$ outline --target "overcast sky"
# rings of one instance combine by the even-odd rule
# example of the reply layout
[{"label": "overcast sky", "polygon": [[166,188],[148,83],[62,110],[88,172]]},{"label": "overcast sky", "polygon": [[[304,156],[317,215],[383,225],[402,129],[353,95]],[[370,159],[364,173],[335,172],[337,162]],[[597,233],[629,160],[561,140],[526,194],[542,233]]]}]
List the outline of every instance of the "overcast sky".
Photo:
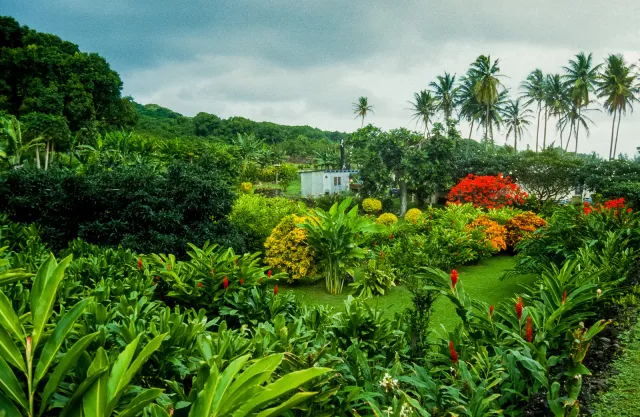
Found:
[{"label": "overcast sky", "polygon": [[[0,14],[7,14],[36,30],[54,33],[79,45],[83,51],[98,52],[119,72],[124,82],[124,93],[143,103],[156,103],[192,117],[202,110],[223,117],[238,116],[295,125],[309,125],[328,130],[354,131],[361,123],[353,118],[351,103],[366,95],[376,112],[366,120],[385,129],[400,127],[414,128],[407,101],[445,71],[462,75],[479,54],[499,58],[504,85],[519,95],[517,88],[529,72],[538,67],[546,73],[559,72],[578,51],[592,52],[599,63],[610,53],[621,53],[631,63],[640,63],[640,1],[564,0],[485,0],[395,1],[221,0],[91,0],[1,0]],[[581,134],[579,151],[608,154],[612,117],[595,111],[590,116],[595,123],[588,138]],[[640,108],[621,119],[618,150],[632,155],[640,144]],[[523,139],[522,148],[535,143],[535,121]],[[504,132],[496,133],[496,142],[504,143]],[[468,125],[462,124],[463,135],[468,135]],[[550,124],[549,137],[557,136]]]}]

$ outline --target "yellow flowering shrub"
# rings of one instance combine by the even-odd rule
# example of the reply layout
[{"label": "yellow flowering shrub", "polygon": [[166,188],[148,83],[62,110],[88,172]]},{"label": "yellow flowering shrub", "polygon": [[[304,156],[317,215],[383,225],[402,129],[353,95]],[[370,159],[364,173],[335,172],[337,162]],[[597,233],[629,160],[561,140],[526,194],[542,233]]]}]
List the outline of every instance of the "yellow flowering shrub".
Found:
[{"label": "yellow flowering shrub", "polygon": [[253,186],[251,182],[242,182],[240,185],[240,192],[246,194],[248,194],[252,192]]},{"label": "yellow flowering shrub", "polygon": [[395,224],[398,222],[398,217],[391,213],[384,213],[377,218],[376,221],[377,224],[388,226]]},{"label": "yellow flowering shrub", "polygon": [[363,200],[362,205],[363,210],[367,213],[376,213],[381,211],[382,209],[382,204],[380,200],[373,198],[367,198]]},{"label": "yellow flowering shrub", "polygon": [[521,214],[516,215],[505,224],[507,231],[506,242],[509,247],[513,247],[521,240],[531,235],[537,229],[546,225],[546,221],[532,212],[526,212]]},{"label": "yellow flowering shrub", "polygon": [[412,223],[416,223],[421,219],[422,215],[422,211],[416,208],[411,208],[413,209],[408,210],[405,215],[405,220]]},{"label": "yellow flowering shrub", "polygon": [[306,221],[307,217],[293,214],[283,218],[275,228],[265,242],[265,262],[270,266],[281,270],[287,272],[292,280],[298,279],[316,274],[316,258],[314,250],[306,244],[307,232],[295,225]]},{"label": "yellow flowering shrub", "polygon": [[485,216],[480,216],[467,226],[467,229],[470,230],[478,228],[482,228],[485,237],[484,241],[490,244],[496,252],[507,249],[506,239],[507,233],[507,228]]}]

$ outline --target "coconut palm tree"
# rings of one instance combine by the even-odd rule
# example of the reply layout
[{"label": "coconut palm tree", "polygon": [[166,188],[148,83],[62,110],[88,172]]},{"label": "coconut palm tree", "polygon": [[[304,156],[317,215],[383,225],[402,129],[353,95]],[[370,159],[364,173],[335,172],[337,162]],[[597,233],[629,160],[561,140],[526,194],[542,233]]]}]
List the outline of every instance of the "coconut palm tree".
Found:
[{"label": "coconut palm tree", "polygon": [[430,134],[429,125],[437,110],[438,104],[436,99],[430,91],[423,90],[418,93],[414,93],[414,102],[408,101],[412,106],[411,110],[413,111],[412,120],[416,119],[416,124],[423,123],[425,128],[424,135],[426,139]]},{"label": "coconut palm tree", "polygon": [[[639,89],[636,84],[637,76],[633,71],[634,67],[627,65],[624,59],[621,55],[609,55],[605,61],[605,66],[603,72],[598,76],[596,93],[599,97],[604,99],[604,107],[613,117],[609,158],[611,159],[615,157],[617,146],[617,139],[622,113],[626,114],[627,108],[633,110],[632,103],[638,99]],[[618,118],[618,132],[615,131],[616,117]]]},{"label": "coconut palm tree", "polygon": [[574,152],[577,156],[578,144],[578,132],[579,126],[583,127],[588,137],[590,133],[590,127],[588,126],[596,124],[585,114],[588,111],[592,111],[596,109],[583,108],[579,109],[572,103],[569,110],[565,115],[564,123],[569,124],[570,128],[570,133],[565,146],[565,151],[568,151],[572,132],[576,139],[574,147]]},{"label": "coconut palm tree", "polygon": [[373,106],[368,104],[368,98],[362,96],[358,98],[358,102],[352,103],[352,107],[353,111],[357,119],[359,116],[362,120],[361,127],[363,127],[365,117],[366,117],[369,112],[373,113]]},{"label": "coconut palm tree", "polygon": [[536,69],[531,72],[525,81],[521,85],[521,87],[524,91],[523,96],[526,100],[525,105],[527,106],[535,102],[537,105],[537,118],[536,141],[535,150],[538,151],[539,147],[540,116],[545,102],[545,77],[543,73],[540,69]]},{"label": "coconut palm tree", "polygon": [[456,89],[455,100],[456,106],[460,108],[459,116],[470,123],[469,139],[471,139],[471,135],[473,131],[474,125],[476,122],[480,123],[479,116],[482,113],[483,105],[477,101],[474,91],[474,80],[468,77],[463,77],[460,86]]},{"label": "coconut palm tree", "polygon": [[499,93],[496,101],[488,108],[483,105],[478,106],[478,112],[476,115],[479,125],[485,127],[485,132],[486,130],[487,120],[489,124],[489,136],[484,136],[485,144],[494,143],[493,136],[494,128],[499,131],[503,124],[503,120],[502,116],[509,101],[509,91],[505,89]]},{"label": "coconut palm tree", "polygon": [[[552,117],[556,117],[559,121],[569,109],[570,98],[569,93],[559,74],[554,74],[552,75],[547,75],[545,86],[545,104],[546,110],[543,143],[543,151],[546,147],[546,134],[547,120]],[[562,136],[562,131],[560,128],[561,134]]]},{"label": "coconut palm tree", "polygon": [[526,104],[521,103],[521,98],[508,101],[502,115],[503,122],[507,129],[506,135],[507,139],[513,132],[514,140],[514,154],[517,153],[517,143],[519,138],[521,138],[524,132],[531,123],[530,121],[533,113],[531,109],[527,108]]},{"label": "coconut palm tree", "polygon": [[496,103],[499,97],[499,93],[502,86],[499,80],[499,76],[500,69],[498,65],[499,61],[498,59],[492,62],[490,56],[481,55],[472,63],[468,73],[468,78],[474,80],[474,86],[473,90],[476,97],[477,101],[486,107],[485,118],[485,137],[489,137],[490,132],[492,125],[490,117],[491,111],[491,106]]},{"label": "coconut palm tree", "polygon": [[[569,66],[563,67],[566,72],[564,78],[570,90],[571,101],[577,113],[573,115],[573,119],[580,119],[583,108],[586,108],[592,101],[590,94],[595,93],[595,86],[598,76],[598,72],[602,64],[597,65],[593,65],[593,60],[591,52],[588,56],[581,52],[575,56],[575,60],[569,60]],[[575,127],[575,137],[576,141],[575,148],[575,152],[577,155],[577,150],[580,126],[579,122]],[[571,130],[570,135],[567,141],[567,145],[571,137]]]},{"label": "coconut palm tree", "polygon": [[428,85],[433,89],[433,94],[437,101],[437,110],[442,112],[444,116],[445,122],[451,118],[456,105],[455,96],[456,92],[455,81],[455,75],[451,75],[445,71],[444,76],[437,76],[437,82],[432,82]]}]

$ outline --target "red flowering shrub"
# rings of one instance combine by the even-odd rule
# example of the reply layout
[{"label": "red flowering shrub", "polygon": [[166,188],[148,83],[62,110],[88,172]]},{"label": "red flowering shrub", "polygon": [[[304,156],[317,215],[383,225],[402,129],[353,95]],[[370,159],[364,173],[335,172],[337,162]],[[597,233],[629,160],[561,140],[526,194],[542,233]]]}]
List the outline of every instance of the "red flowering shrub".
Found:
[{"label": "red flowering shrub", "polygon": [[[591,214],[594,210],[600,212],[609,211],[613,210],[614,214],[618,214],[619,210],[625,210],[626,204],[624,198],[620,198],[609,200],[604,202],[604,204],[599,203],[594,206],[587,202],[584,203],[583,211],[585,215]],[[631,213],[632,209],[627,207],[627,213]]]},{"label": "red flowering shrub", "polygon": [[476,176],[470,174],[452,188],[447,198],[449,202],[456,204],[472,203],[475,207],[494,208],[500,208],[524,203],[524,199],[528,196],[517,184],[513,183],[509,177],[503,177],[501,174],[497,176]]}]

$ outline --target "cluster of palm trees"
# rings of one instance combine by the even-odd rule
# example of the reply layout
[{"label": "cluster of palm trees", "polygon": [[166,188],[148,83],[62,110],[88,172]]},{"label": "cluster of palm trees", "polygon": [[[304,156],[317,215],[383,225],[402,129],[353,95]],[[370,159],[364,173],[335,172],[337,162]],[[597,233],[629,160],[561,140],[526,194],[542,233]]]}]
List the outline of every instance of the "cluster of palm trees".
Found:
[{"label": "cluster of palm trees", "polygon": [[[593,111],[600,111],[601,106],[613,119],[609,158],[614,158],[616,154],[620,122],[623,115],[633,110],[632,104],[640,98],[640,78],[635,65],[628,64],[621,55],[609,55],[602,64],[595,65],[592,54],[579,53],[564,67],[562,74],[545,74],[539,69],[532,71],[520,87],[518,97],[510,98],[509,91],[503,84],[498,59],[492,60],[490,56],[481,55],[473,62],[465,75],[456,82],[456,76],[446,73],[429,84],[430,89],[414,93],[414,100],[410,101],[413,120],[424,126],[424,137],[430,136],[430,127],[439,116],[445,120],[455,117],[470,123],[469,139],[474,129],[483,129],[484,139],[488,142],[494,139],[494,130],[505,129],[507,139],[513,136],[514,151],[517,151],[517,145],[537,113],[535,151],[556,146],[568,151],[571,140],[576,154],[581,130],[588,135],[593,122],[587,115]],[[363,120],[373,107],[364,96],[353,104],[354,113]],[[555,140],[547,142],[548,125],[550,121],[555,123],[555,131],[559,133],[559,145]]]}]

